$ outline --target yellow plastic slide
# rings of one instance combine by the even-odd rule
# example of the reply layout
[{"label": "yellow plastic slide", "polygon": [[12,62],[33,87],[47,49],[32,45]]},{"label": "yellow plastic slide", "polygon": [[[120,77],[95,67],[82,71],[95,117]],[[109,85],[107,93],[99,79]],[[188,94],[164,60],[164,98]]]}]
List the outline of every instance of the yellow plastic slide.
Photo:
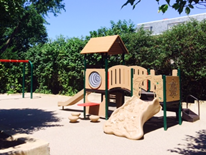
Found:
[{"label": "yellow plastic slide", "polygon": [[[78,93],[68,100],[64,102],[58,102],[58,106],[70,106],[75,104],[82,99],[83,99],[84,95],[84,89],[82,89],[82,90],[78,92]],[[90,94],[90,92],[87,92],[87,94]]]},{"label": "yellow plastic slide", "polygon": [[105,122],[104,127],[104,132],[108,134],[113,134],[117,136],[120,136],[135,140],[142,138],[144,134],[143,129],[143,127],[144,123],[154,115],[160,111],[161,107],[159,102],[157,98],[156,97],[153,101],[147,102],[144,101],[135,96],[132,97],[132,98],[127,101],[120,107],[113,112],[109,119]]}]

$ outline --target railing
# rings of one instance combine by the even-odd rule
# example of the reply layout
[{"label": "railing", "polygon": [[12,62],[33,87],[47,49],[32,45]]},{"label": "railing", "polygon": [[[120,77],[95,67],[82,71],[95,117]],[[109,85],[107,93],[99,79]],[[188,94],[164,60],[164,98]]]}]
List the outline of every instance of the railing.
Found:
[{"label": "railing", "polygon": [[130,74],[131,69],[129,67],[122,65],[119,65],[109,68],[109,81],[108,79],[109,83],[109,89],[116,88],[114,87],[119,87],[124,88],[130,90],[131,88],[131,72]]},{"label": "railing", "polygon": [[[148,75],[147,69],[144,68],[139,66],[131,66],[129,67],[130,69],[133,68],[133,76],[135,76],[138,75],[136,76]],[[141,88],[145,90],[146,92],[148,89],[148,80],[144,80],[146,81],[142,81]]]}]

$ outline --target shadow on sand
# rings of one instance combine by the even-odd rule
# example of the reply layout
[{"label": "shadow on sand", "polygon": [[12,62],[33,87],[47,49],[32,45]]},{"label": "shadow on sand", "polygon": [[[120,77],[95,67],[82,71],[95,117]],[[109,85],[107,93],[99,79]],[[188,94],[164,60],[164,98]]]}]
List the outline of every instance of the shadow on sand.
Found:
[{"label": "shadow on sand", "polygon": [[[145,134],[158,129],[161,128],[163,129],[161,130],[164,130],[163,121],[163,116],[157,117],[153,116],[155,117],[153,117],[146,122],[145,123],[143,127],[144,133]],[[167,127],[169,128],[173,126],[178,125],[178,121],[175,116],[167,116]]]},{"label": "shadow on sand", "polygon": [[39,109],[3,109],[1,110],[0,111],[0,129],[6,131],[13,133],[24,133],[28,134],[43,128],[52,127],[61,126],[61,125],[57,123],[61,120],[59,118],[55,116],[56,114],[52,111],[46,111]]},{"label": "shadow on sand", "polygon": [[205,155],[206,153],[206,130],[201,130],[196,132],[196,136],[195,137],[188,135],[187,134],[185,139],[184,140],[188,143],[184,144],[177,144],[180,146],[173,149],[169,149],[168,151],[170,151],[172,153],[176,153],[186,155]]}]

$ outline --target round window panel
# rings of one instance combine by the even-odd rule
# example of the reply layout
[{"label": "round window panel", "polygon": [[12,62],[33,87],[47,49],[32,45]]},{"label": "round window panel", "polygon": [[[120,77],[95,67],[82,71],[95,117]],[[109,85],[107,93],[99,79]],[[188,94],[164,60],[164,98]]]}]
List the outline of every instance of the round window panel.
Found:
[{"label": "round window panel", "polygon": [[100,87],[101,83],[101,77],[99,73],[97,72],[92,72],[89,76],[89,83],[90,87],[94,88],[92,89],[98,89],[96,88]]}]

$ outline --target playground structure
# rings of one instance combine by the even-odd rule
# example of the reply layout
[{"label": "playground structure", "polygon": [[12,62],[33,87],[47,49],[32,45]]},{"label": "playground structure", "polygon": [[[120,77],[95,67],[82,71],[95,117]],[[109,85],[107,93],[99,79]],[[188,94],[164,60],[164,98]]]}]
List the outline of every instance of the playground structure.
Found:
[{"label": "playground structure", "polygon": [[[86,106],[86,114],[93,115],[97,115],[106,118],[108,111],[108,107],[106,101],[110,102],[109,101],[109,95],[112,94],[115,96],[116,102],[116,107],[121,107],[124,102],[124,95],[123,90],[129,92],[130,92],[131,96],[136,96],[139,98],[145,94],[147,100],[152,100],[156,97],[160,103],[163,107],[164,113],[164,125],[165,131],[167,128],[166,111],[168,110],[176,112],[176,114],[179,120],[179,124],[181,124],[181,114],[180,91],[180,82],[179,77],[176,70],[173,71],[174,76],[154,75],[154,70],[150,70],[153,75],[148,75],[147,70],[141,67],[137,66],[132,66],[128,67],[123,65],[118,65],[112,67],[108,69],[108,77],[105,81],[105,72],[101,69],[87,69],[86,72],[85,79],[89,79],[85,83],[85,87],[86,91],[102,93],[102,101],[100,104],[92,106]],[[107,82],[108,98],[107,100],[105,93],[106,86],[105,88]],[[87,93],[85,97],[86,98],[85,103],[90,103]],[[149,90],[151,92],[146,92]]]},{"label": "playground structure", "polygon": [[[180,72],[176,70],[173,70],[172,75],[174,76],[156,75],[154,70],[147,71],[149,70],[139,66],[124,66],[124,55],[128,53],[128,52],[121,39],[118,35],[113,36],[101,37],[95,38],[91,38],[90,40],[81,52],[81,54],[84,54],[84,88],[81,93],[76,95],[69,101],[63,102],[59,102],[57,106],[65,106],[74,104],[78,101],[83,98],[83,104],[77,104],[84,107],[84,118],[87,115],[97,115],[103,117],[107,120],[109,116],[108,104],[111,96],[115,97],[116,105],[121,108],[122,104],[128,104],[124,102],[124,92],[127,91],[133,96],[144,99],[144,98],[155,101],[156,104],[158,102],[152,99],[157,98],[163,108],[164,113],[164,129],[167,130],[167,118],[166,111],[168,110],[176,112],[180,125],[182,122],[181,116],[180,79]],[[92,53],[102,54],[102,61],[105,62],[104,68],[86,68],[86,62],[87,54],[94,54]],[[108,55],[116,55],[121,53],[123,61],[123,65],[119,65],[108,68]],[[92,93],[90,92],[101,93],[101,103],[94,103],[89,101],[88,97],[88,93]],[[152,113],[152,115],[148,114],[149,118],[148,116],[142,123],[151,117],[155,114],[157,110],[154,111],[146,112],[144,113]],[[76,97],[79,100],[75,100]]]},{"label": "playground structure", "polygon": [[27,60],[13,60],[9,59],[9,60],[4,59],[0,59],[0,62],[13,63],[23,63],[23,75],[22,90],[22,98],[26,97],[25,96],[24,92],[25,94],[24,86],[25,88],[25,63],[29,63],[31,68],[31,80],[30,93],[30,97],[32,100],[33,96],[33,65],[31,61]]}]

